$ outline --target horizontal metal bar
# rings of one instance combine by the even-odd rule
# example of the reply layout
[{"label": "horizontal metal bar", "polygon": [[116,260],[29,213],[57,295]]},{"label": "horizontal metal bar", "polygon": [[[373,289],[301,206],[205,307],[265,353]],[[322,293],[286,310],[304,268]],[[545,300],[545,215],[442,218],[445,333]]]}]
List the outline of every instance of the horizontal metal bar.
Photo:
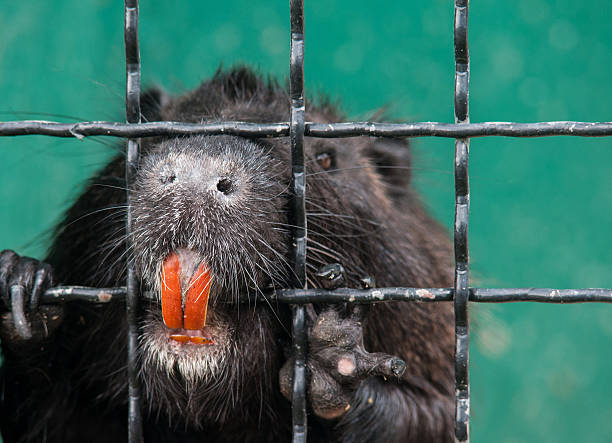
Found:
[{"label": "horizontal metal bar", "polygon": [[[454,297],[454,288],[409,288],[397,287],[395,288],[379,288],[362,290],[343,288],[330,291],[322,289],[297,290],[289,289],[276,291],[276,293],[268,297],[282,302],[293,303],[307,303],[311,302],[326,303],[352,302],[361,303],[368,303],[384,301],[406,301],[429,302],[452,301]],[[520,302],[569,303],[592,302],[603,302],[612,303],[612,289],[563,289],[541,288],[469,288],[469,301],[483,303]]]},{"label": "horizontal metal bar", "polygon": [[[274,300],[285,303],[303,304],[308,303],[340,303],[344,302],[367,303],[387,301],[447,302],[453,300],[454,288],[422,288],[390,287],[389,288],[359,289],[342,288],[334,290],[315,289],[284,289],[259,296],[266,300]],[[520,302],[567,303],[595,302],[603,302],[612,303],[612,289],[597,288],[583,289],[521,288],[469,288],[469,301],[483,303]],[[126,287],[102,288],[97,288],[74,286],[61,286],[47,290],[41,298],[41,303],[53,303],[73,301],[82,301],[96,303],[107,303],[113,301],[125,301]]]},{"label": "horizontal metal bar", "polygon": [[361,290],[357,289],[343,288],[332,290],[315,288],[311,289],[288,289],[278,290],[268,297],[281,302],[292,303],[333,303],[348,302],[367,303],[396,300],[397,301],[452,301],[453,289],[449,288],[378,288]]},{"label": "horizontal metal bar", "polygon": [[40,302],[44,304],[48,303],[52,303],[76,301],[81,301],[95,303],[108,303],[114,301],[125,301],[126,291],[125,287],[102,288],[98,288],[75,286],[59,286],[47,290],[41,297]]},{"label": "horizontal metal bar", "polygon": [[612,302],[612,289],[595,288],[587,289],[562,289],[540,288],[525,288],[521,289],[511,288],[471,288],[469,301],[474,302],[492,303],[495,302],[516,302],[525,301],[532,302],[555,303]]},{"label": "horizontal metal bar", "polygon": [[[324,138],[334,138],[360,136],[424,137],[428,136],[448,138],[457,138],[495,136],[517,137],[570,136],[588,136],[593,137],[612,136],[612,122],[605,122],[552,121],[532,123],[492,122],[455,124],[434,122],[396,123],[356,122],[332,123],[317,123],[305,122],[305,136]],[[0,123],[0,136],[41,135],[83,138],[89,136],[142,137],[192,135],[196,134],[215,135],[225,134],[249,137],[282,137],[289,136],[290,122],[264,123],[240,122],[223,122],[198,124],[178,122],[154,122],[135,124],[97,121],[93,122],[63,123],[47,121],[11,121]]]},{"label": "horizontal metal bar", "polygon": [[[334,290],[314,289],[303,290],[289,289],[280,290],[268,297],[282,302],[293,303],[308,303],[312,302],[329,303],[349,302],[366,303],[385,301],[408,301],[429,302],[452,301],[454,297],[454,288],[409,288],[397,287],[395,288],[378,288],[363,290],[343,288]],[[469,301],[485,303],[502,302],[521,302],[568,303],[591,302],[605,302],[612,303],[612,289],[597,288],[593,289],[563,289],[541,288],[469,288]]]},{"label": "horizontal metal bar", "polygon": [[227,134],[252,137],[289,136],[289,123],[285,122],[279,123],[267,123],[261,124],[246,122],[228,122],[197,124],[178,122],[155,122],[131,124],[126,123],[97,121],[91,122],[61,123],[46,121],[15,121],[13,122],[0,122],[0,136],[33,135],[44,135],[60,137],[75,137],[80,139],[89,136],[111,136],[132,138],[158,136],[174,136],[200,134],[214,135]]}]

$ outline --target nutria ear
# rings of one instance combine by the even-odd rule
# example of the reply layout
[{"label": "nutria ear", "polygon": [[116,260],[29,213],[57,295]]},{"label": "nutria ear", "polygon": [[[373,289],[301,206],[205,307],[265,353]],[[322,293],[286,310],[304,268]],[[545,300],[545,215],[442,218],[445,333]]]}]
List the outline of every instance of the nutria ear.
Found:
[{"label": "nutria ear", "polygon": [[377,138],[368,144],[365,153],[377,168],[377,171],[385,183],[389,185],[389,189],[388,194],[393,198],[398,197],[404,194],[411,178],[411,158],[408,139],[395,138]]},{"label": "nutria ear", "polygon": [[141,95],[140,99],[141,113],[141,117],[143,122],[161,121],[161,110],[170,100],[170,96],[158,86],[154,86],[145,90]]}]

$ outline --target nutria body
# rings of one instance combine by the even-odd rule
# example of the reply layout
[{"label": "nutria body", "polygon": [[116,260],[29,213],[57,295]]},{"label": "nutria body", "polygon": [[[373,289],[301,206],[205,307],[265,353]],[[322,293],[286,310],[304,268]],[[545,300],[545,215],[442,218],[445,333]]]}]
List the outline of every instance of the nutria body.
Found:
[{"label": "nutria body", "polygon": [[[139,342],[145,441],[274,442],[290,440],[290,403],[280,392],[288,393],[290,359],[290,310],[280,303],[256,301],[256,294],[291,285],[289,215],[290,148],[288,138],[250,140],[232,136],[194,136],[190,137],[143,139],[141,161],[133,188],[133,247],[129,253],[135,262],[141,286],[153,299],[144,300]],[[453,409],[452,316],[449,304],[383,303],[356,314],[351,309],[317,306],[310,310],[309,441],[451,442]],[[355,138],[327,140],[306,138],[309,286],[320,286],[317,270],[328,263],[341,263],[346,270],[346,286],[358,288],[362,277],[372,276],[378,286],[452,287],[451,248],[443,230],[427,214],[409,186],[409,157],[404,140]],[[17,335],[11,311],[2,316],[2,339],[4,358],[1,427],[5,441],[126,441],[126,385],[125,316],[123,304],[87,305],[75,304],[30,311],[32,338],[26,341]],[[40,263],[5,251],[0,257],[0,294],[8,305],[10,288],[16,285],[35,294],[37,274],[42,285],[124,286],[126,263],[124,158],[116,158],[94,177],[59,226],[43,272]],[[288,121],[288,94],[273,82],[265,82],[246,68],[218,73],[193,92],[171,99],[154,90],[142,97],[145,119],[193,122],[226,120],[259,121]],[[212,276],[206,326],[196,332],[214,340],[214,345],[185,344],[169,338],[168,318],[162,314],[167,257],[177,257],[182,268],[176,278],[184,292],[197,267],[205,264]],[[333,106],[307,106],[306,121],[334,122],[343,118]],[[407,368],[400,377],[383,376],[392,354],[403,359]]]}]

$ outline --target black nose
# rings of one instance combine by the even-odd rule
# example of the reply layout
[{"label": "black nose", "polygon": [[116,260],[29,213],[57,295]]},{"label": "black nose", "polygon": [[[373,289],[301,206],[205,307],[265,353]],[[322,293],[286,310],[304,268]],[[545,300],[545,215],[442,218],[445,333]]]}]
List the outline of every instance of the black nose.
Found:
[{"label": "black nose", "polygon": [[225,178],[218,180],[217,186],[217,190],[221,192],[226,195],[232,193],[233,189],[233,182],[229,179]]}]

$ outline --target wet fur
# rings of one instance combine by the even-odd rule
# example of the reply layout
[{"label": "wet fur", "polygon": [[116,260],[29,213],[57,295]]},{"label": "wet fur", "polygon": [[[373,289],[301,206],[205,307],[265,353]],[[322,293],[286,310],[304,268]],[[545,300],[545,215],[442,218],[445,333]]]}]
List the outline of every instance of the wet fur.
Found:
[{"label": "wet fur", "polygon": [[[227,324],[235,345],[214,360],[179,358],[180,362],[155,352],[161,348],[148,338],[160,322],[157,301],[145,301],[140,351],[146,441],[290,441],[290,404],[279,394],[278,371],[288,356],[290,318],[287,306],[254,302],[259,288],[288,286],[291,277],[288,264],[291,229],[287,217],[290,154],[288,139],[247,140],[235,137],[195,137],[174,139],[144,138],[142,162],[134,190],[135,235],[131,255],[137,264],[143,287],[155,290],[163,256],[178,246],[199,249],[219,276],[219,289],[210,297],[218,320]],[[409,169],[394,169],[387,166],[410,167],[407,145],[403,140],[351,138],[347,139],[307,139],[308,280],[311,287],[317,284],[314,272],[323,264],[339,262],[346,267],[349,287],[359,287],[359,278],[370,274],[380,286],[452,287],[451,248],[443,230],[427,215],[409,185]],[[122,306],[66,305],[64,323],[43,345],[4,340],[2,427],[5,441],[125,441],[126,424],[125,317]],[[352,407],[339,422],[324,422],[310,415],[309,441],[382,442],[430,442],[452,441],[452,314],[449,304],[386,303],[372,306],[365,327],[366,349],[397,355],[406,360],[407,370],[399,382],[370,377],[357,389]],[[125,204],[124,159],[119,156],[95,176],[61,223],[47,259],[61,283],[104,287],[125,284]],[[246,68],[220,72],[193,92],[171,100],[153,90],[143,96],[144,119],[194,122],[229,120],[254,121],[288,121],[288,93],[273,81],[265,81]],[[197,191],[159,186],[160,166],[178,152],[204,164],[197,151],[204,148],[219,168],[231,166],[242,180],[248,180],[249,193],[226,206],[216,201],[186,200]],[[307,106],[307,121],[334,122],[344,118],[332,105]],[[346,170],[323,172],[314,159],[317,153],[332,151]],[[211,212],[222,216],[206,226],[193,222],[210,216]],[[250,300],[242,305],[227,304],[246,294]],[[178,168],[189,169],[182,156]],[[198,376],[199,365],[208,369]]]}]

